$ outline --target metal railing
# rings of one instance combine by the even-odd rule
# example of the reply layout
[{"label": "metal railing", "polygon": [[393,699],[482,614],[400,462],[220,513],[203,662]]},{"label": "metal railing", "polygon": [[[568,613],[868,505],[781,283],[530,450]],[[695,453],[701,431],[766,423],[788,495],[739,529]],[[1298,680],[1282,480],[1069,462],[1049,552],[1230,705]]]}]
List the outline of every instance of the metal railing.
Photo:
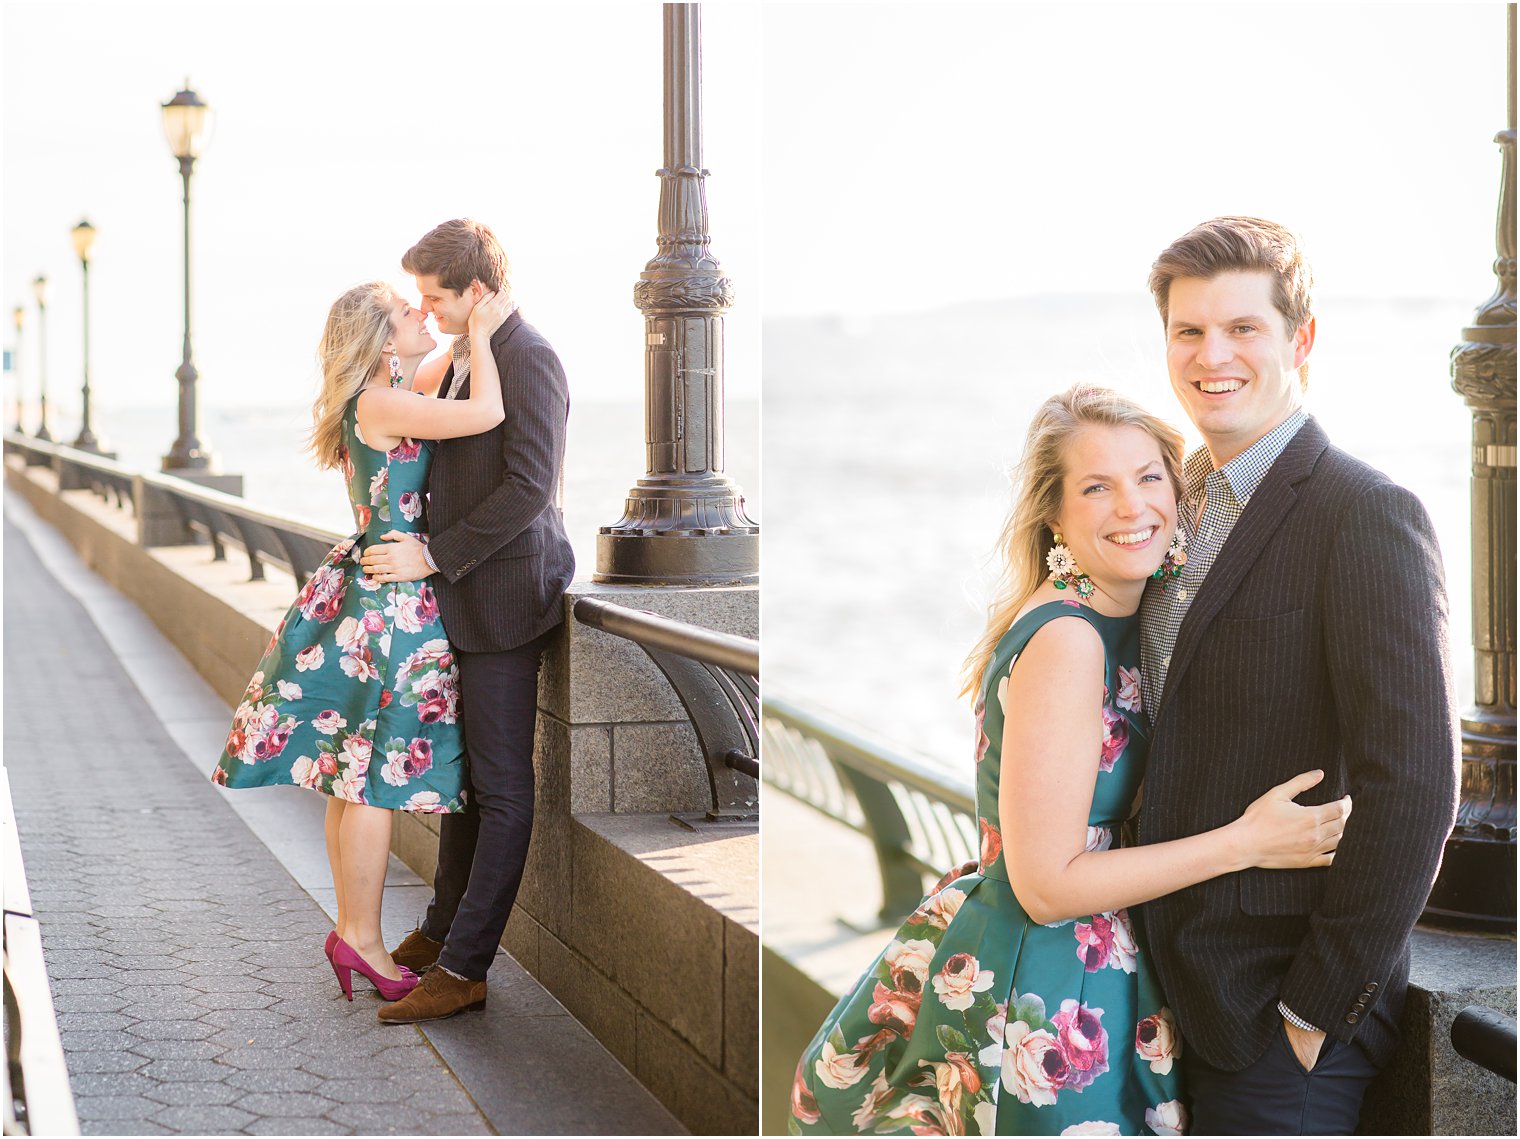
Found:
[{"label": "metal railing", "polygon": [[978,857],[979,847],[974,788],[923,761],[892,750],[889,746],[829,722],[768,691],[763,708],[765,779],[768,784],[868,837],[875,847],[884,901],[877,920],[894,924],[915,908],[923,897],[925,881]]},{"label": "metal railing", "polygon": [[3,1119],[5,1135],[78,1135],[79,1127],[45,965],[39,925],[33,914],[5,769],[0,766],[0,873],[3,877],[3,997],[5,1024],[6,1060],[3,1076]]},{"label": "metal railing", "polygon": [[[573,614],[580,623],[637,643],[669,681],[695,730],[706,764],[712,803],[700,821],[711,823],[753,823],[759,819],[755,781],[759,776],[759,649],[758,642],[680,622],[647,611],[631,609],[594,598],[580,598],[574,605]],[[679,822],[693,822],[689,817],[677,816]]]},{"label": "metal railing", "polygon": [[135,472],[115,462],[60,444],[48,443],[11,433],[4,438],[6,452],[24,454],[28,465],[48,465],[58,474],[60,490],[89,489],[121,508],[131,508],[139,526],[139,545],[148,546],[187,544],[200,540],[209,543],[214,561],[226,560],[228,544],[240,548],[249,560],[250,580],[264,580],[266,564],[276,565],[291,573],[302,587],[343,535],[281,512],[253,507],[245,499],[169,475]]},{"label": "metal railing", "polygon": [[1516,1083],[1517,1067],[1517,1019],[1479,1005],[1470,1005],[1458,1013],[1451,1026],[1450,1037],[1455,1051],[1466,1059],[1511,1082]]}]

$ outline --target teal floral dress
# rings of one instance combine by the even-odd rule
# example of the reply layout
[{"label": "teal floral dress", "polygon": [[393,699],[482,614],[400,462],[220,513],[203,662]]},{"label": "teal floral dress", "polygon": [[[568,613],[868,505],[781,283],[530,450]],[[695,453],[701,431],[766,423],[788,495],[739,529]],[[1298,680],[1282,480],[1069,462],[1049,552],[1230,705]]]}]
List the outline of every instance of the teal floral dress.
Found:
[{"label": "teal floral dress", "polygon": [[1087,834],[1087,850],[1108,850],[1142,780],[1149,726],[1142,712],[1137,618],[1109,618],[1071,600],[1040,605],[1017,620],[997,645],[977,700],[977,793],[981,848],[979,871],[952,881],[924,900],[853,991],[842,998],[802,1056],[794,1081],[790,1125],[792,1134],[1016,1135],[1183,1134],[1188,1116],[1180,1098],[1178,1063],[1183,1044],[1144,954],[1132,915],[1124,909],[1041,926],[1030,919],[1013,893],[1003,855],[998,808],[1000,754],[1009,672],[1033,634],[1050,620],[1076,615],[1096,628],[1105,646],[1104,740]]},{"label": "teal floral dress", "polygon": [[352,802],[423,813],[449,813],[463,809],[465,766],[462,732],[458,720],[458,667],[440,619],[435,596],[425,581],[381,584],[365,574],[359,560],[364,548],[389,530],[425,533],[425,488],[433,444],[405,439],[388,453],[367,446],[357,426],[355,398],[344,415],[344,469],[357,531],[330,550],[279,624],[234,715],[225,748],[211,779],[233,788],[294,784]]}]

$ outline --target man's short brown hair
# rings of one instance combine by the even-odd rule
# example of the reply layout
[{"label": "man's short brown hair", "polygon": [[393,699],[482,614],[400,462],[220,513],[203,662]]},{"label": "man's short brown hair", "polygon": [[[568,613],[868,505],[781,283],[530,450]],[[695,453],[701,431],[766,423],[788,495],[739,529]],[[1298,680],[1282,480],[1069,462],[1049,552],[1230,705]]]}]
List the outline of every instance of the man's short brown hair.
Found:
[{"label": "man's short brown hair", "polygon": [[[1210,280],[1225,273],[1239,271],[1263,271],[1271,277],[1273,305],[1284,317],[1290,336],[1312,317],[1312,271],[1302,252],[1297,235],[1280,224],[1259,218],[1244,216],[1223,216],[1201,223],[1170,244],[1153,263],[1148,283],[1165,329],[1169,321],[1169,287],[1177,277]],[[1299,368],[1302,387],[1307,388],[1307,362]]]},{"label": "man's short brown hair", "polygon": [[435,227],[406,252],[401,261],[403,270],[415,276],[436,276],[443,287],[457,293],[463,293],[474,280],[479,280],[486,289],[497,293],[507,288],[509,267],[506,255],[489,227],[471,219],[453,219]]},{"label": "man's short brown hair", "polygon": [[1190,277],[1208,280],[1231,271],[1265,271],[1273,278],[1273,303],[1285,319],[1290,333],[1296,331],[1311,315],[1312,272],[1303,255],[1296,234],[1277,223],[1254,217],[1224,216],[1201,223],[1168,246],[1153,264],[1148,283],[1164,325],[1168,322],[1169,290],[1173,279]]}]

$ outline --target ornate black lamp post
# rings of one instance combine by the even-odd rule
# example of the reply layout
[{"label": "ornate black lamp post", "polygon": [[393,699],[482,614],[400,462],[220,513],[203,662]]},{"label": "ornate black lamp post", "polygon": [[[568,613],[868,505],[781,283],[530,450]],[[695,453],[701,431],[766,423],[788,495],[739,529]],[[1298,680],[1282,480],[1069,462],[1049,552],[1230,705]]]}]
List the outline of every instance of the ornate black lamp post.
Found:
[{"label": "ornate black lamp post", "polygon": [[99,452],[99,444],[91,428],[90,339],[89,330],[89,257],[96,235],[94,227],[86,220],[82,220],[71,230],[73,243],[81,264],[83,280],[83,357],[82,424],[81,429],[73,444],[76,449]]},{"label": "ornate black lamp post", "polygon": [[740,490],[723,473],[723,315],[733,302],[733,288],[710,249],[701,148],[700,27],[697,3],[664,4],[664,163],[660,171],[658,251],[635,286],[635,303],[646,317],[645,379],[646,474],[628,494],[623,518],[598,532],[596,582],[620,584],[683,584],[754,583],[758,581],[759,528],[745,516]]},{"label": "ornate black lamp post", "polygon": [[24,328],[24,306],[16,305],[13,310],[13,321],[16,334],[13,358],[13,370],[16,388],[15,417],[15,431],[19,434],[24,433],[24,379],[21,367],[21,358]]},{"label": "ornate black lamp post", "polygon": [[35,437],[40,440],[51,441],[51,435],[47,426],[47,386],[46,363],[47,334],[46,315],[47,291],[47,279],[40,273],[33,282],[33,290],[39,313],[38,336],[39,368],[39,425]]},{"label": "ornate black lamp post", "polygon": [[1462,715],[1462,775],[1457,821],[1424,916],[1439,923],[1513,932],[1516,924],[1516,460],[1516,75],[1516,8],[1507,4],[1507,128],[1495,136],[1503,155],[1497,229],[1496,291],[1480,306],[1450,356],[1454,390],[1463,396],[1473,415],[1473,457],[1471,492],[1475,705]]},{"label": "ornate black lamp post", "polygon": [[163,458],[162,469],[169,472],[210,470],[210,455],[204,451],[196,433],[196,382],[198,374],[192,361],[190,283],[190,184],[193,165],[204,149],[210,126],[210,109],[190,87],[187,78],[186,87],[162,106],[164,131],[172,152],[178,160],[183,186],[184,320],[183,358],[176,375],[179,385],[179,434],[168,455]]}]

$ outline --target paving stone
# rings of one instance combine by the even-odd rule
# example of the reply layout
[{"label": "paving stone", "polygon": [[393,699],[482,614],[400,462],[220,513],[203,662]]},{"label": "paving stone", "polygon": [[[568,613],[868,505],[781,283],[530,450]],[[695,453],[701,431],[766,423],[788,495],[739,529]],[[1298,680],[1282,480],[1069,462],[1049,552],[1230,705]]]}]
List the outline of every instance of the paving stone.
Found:
[{"label": "paving stone", "polygon": [[240,991],[231,992],[203,992],[193,998],[193,1002],[204,1009],[233,1010],[245,1010],[264,1009],[275,1003],[277,998],[260,992]]},{"label": "paving stone", "polygon": [[147,1096],[158,1086],[156,1082],[139,1073],[93,1073],[71,1072],[70,1087],[76,1096]]},{"label": "paving stone", "polygon": [[129,1095],[77,1096],[75,1103],[77,1113],[81,1119],[88,1119],[93,1122],[134,1121],[145,1118],[161,1106],[140,1096]]},{"label": "paving stone", "polygon": [[100,1051],[70,1052],[66,1057],[66,1066],[71,1075],[96,1072],[129,1072],[141,1068],[149,1062],[147,1058],[128,1052]]},{"label": "paving stone", "polygon": [[143,1040],[133,1046],[132,1053],[151,1059],[212,1059],[222,1054],[226,1049],[222,1046],[210,1041],[152,1040]]},{"label": "paving stone", "polygon": [[227,1083],[244,1091],[261,1092],[307,1092],[325,1083],[321,1078],[303,1071],[286,1067],[281,1069],[263,1070],[241,1070],[225,1079]]},{"label": "paving stone", "polygon": [[85,1011],[61,1012],[56,1017],[60,1031],[78,1030],[90,1032],[123,1029],[137,1022],[139,1018],[117,1012]]},{"label": "paving stone", "polygon": [[290,1017],[268,1009],[236,1009],[217,1009],[208,1012],[201,1018],[202,1022],[220,1027],[237,1027],[251,1029],[275,1027],[290,1023]]},{"label": "paving stone", "polygon": [[230,1104],[245,1094],[244,1090],[224,1083],[159,1083],[153,1091],[146,1093],[146,1097],[166,1106],[222,1106]]},{"label": "paving stone", "polygon": [[140,1070],[140,1074],[165,1082],[201,1081],[214,1082],[226,1079],[232,1072],[228,1067],[211,1060],[196,1059],[192,1060],[175,1059],[171,1060],[156,1060]]},{"label": "paving stone", "polygon": [[127,999],[117,994],[103,993],[80,993],[54,997],[54,1007],[57,1014],[92,1012],[118,1012],[131,1002]]},{"label": "paving stone", "polygon": [[205,993],[261,992],[267,982],[259,976],[244,974],[224,974],[212,974],[195,976],[184,982],[184,986]]},{"label": "paving stone", "polygon": [[[343,1125],[324,1118],[297,1117],[260,1119],[244,1129],[247,1133],[257,1135],[291,1135],[312,1136],[350,1133],[350,1129]],[[433,1132],[437,1134],[447,1134],[451,1132]]]},{"label": "paving stone", "polygon": [[240,1051],[256,1049],[260,1051],[283,1050],[291,1047],[305,1035],[301,1025],[291,1025],[280,1028],[259,1030],[250,1032],[237,1028],[223,1028],[210,1037],[211,1042],[224,1046],[233,1054]]},{"label": "paving stone", "polygon": [[165,1108],[159,1107],[158,1113],[152,1117],[153,1121],[180,1133],[205,1135],[241,1131],[257,1118],[248,1112],[232,1106],[175,1106]]},{"label": "paving stone", "polygon": [[263,1117],[318,1115],[333,1109],[334,1101],[309,1092],[252,1092],[236,1101],[236,1106]]},{"label": "paving stone", "polygon": [[127,1006],[121,1012],[139,1022],[198,1021],[210,1010],[193,1002],[194,991],[182,990],[173,997],[155,1001],[146,1001]]},{"label": "paving stone", "polygon": [[66,1053],[101,1051],[121,1052],[129,1048],[135,1041],[134,1037],[129,1035],[124,1031],[115,1030],[107,1031],[81,1031],[75,1030],[62,1037]]},{"label": "paving stone", "polygon": [[202,1040],[216,1035],[219,1026],[193,1021],[162,1020],[140,1022],[125,1031],[141,1039],[168,1040]]}]

